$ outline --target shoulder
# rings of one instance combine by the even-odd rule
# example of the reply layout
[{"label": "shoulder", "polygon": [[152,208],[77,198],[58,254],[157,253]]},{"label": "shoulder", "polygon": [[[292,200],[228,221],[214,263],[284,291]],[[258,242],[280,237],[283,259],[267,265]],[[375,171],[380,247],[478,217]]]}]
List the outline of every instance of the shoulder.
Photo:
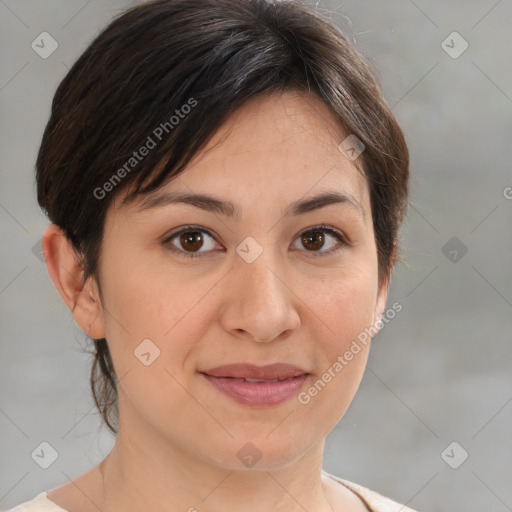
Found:
[{"label": "shoulder", "polygon": [[371,512],[417,512],[412,509],[396,502],[378,493],[363,486],[346,480],[326,472],[322,469],[322,473],[348,488],[361,498]]},{"label": "shoulder", "polygon": [[43,491],[32,499],[28,501],[24,502],[9,510],[6,512],[67,512],[66,510],[58,506],[58,505],[47,498],[47,491]]}]

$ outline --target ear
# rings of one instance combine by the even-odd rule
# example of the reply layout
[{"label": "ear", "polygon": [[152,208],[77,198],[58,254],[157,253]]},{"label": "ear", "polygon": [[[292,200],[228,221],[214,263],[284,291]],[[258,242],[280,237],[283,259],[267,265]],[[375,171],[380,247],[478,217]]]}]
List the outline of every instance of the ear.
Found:
[{"label": "ear", "polygon": [[375,334],[379,332],[382,326],[382,318],[386,305],[390,282],[392,270],[398,255],[398,249],[397,240],[393,240],[393,246],[387,267],[387,274],[379,286],[375,309],[374,310],[372,322],[372,329]]},{"label": "ear", "polygon": [[387,299],[390,279],[389,275],[382,283],[379,287],[372,322],[372,329],[376,335],[382,326],[382,316],[385,310]]},{"label": "ear", "polygon": [[83,332],[93,338],[105,338],[105,333],[101,303],[96,283],[91,276],[82,287],[84,273],[79,263],[78,256],[71,242],[57,225],[51,224],[44,232],[41,243],[43,253],[49,274],[56,288],[73,315],[76,322]]}]

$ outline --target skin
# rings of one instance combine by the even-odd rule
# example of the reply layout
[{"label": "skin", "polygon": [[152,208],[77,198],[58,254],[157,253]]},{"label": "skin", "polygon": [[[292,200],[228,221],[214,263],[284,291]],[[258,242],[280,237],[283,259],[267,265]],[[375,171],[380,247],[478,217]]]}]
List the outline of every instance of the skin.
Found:
[{"label": "skin", "polygon": [[[196,372],[228,363],[249,362],[262,365],[280,361],[294,364],[313,374],[301,390],[309,388],[349,347],[358,334],[372,327],[385,308],[388,281],[379,289],[377,259],[368,186],[360,171],[337,148],[347,135],[326,106],[313,96],[291,91],[252,99],[233,115],[179,177],[164,185],[163,189],[208,194],[237,204],[242,214],[236,219],[183,204],[172,204],[137,213],[140,202],[120,207],[120,196],[108,211],[98,273],[104,300],[103,304],[94,278],[81,287],[81,272],[68,241],[54,224],[46,228],[42,243],[50,276],[81,329],[93,338],[107,338],[119,383],[120,426],[114,447],[102,463],[81,477],[50,492],[47,497],[69,511],[195,510],[294,511],[367,510],[359,498],[345,487],[321,475],[325,439],[349,407],[362,378],[368,355],[369,343],[305,406],[295,396],[280,405],[258,409],[236,403],[216,390]],[[364,213],[346,203],[330,205],[295,217],[282,216],[288,204],[326,190],[350,193],[362,206]],[[169,251],[170,246],[186,255],[179,236],[164,244],[163,237],[190,223],[205,230],[203,247],[195,241],[201,257],[191,258]],[[322,224],[337,229],[352,243],[348,247],[326,232],[325,244],[308,249],[299,235]],[[160,356],[146,367],[134,355],[134,350],[147,337],[160,349]],[[264,249],[250,265],[236,253],[237,246],[249,235]],[[262,457],[252,468],[245,467],[236,454],[248,442],[254,443]]]}]

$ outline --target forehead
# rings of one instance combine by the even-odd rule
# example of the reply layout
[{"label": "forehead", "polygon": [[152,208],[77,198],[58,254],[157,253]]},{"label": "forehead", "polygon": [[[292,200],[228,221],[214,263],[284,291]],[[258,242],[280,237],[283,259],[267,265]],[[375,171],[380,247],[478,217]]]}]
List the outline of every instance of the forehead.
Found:
[{"label": "forehead", "polygon": [[349,135],[326,104],[312,94],[298,91],[287,91],[252,98],[235,111],[215,134],[202,151],[195,155],[181,174],[166,183],[150,195],[139,196],[132,206],[137,209],[152,196],[167,190],[202,193],[217,192],[219,196],[236,195],[241,198],[242,203],[251,196],[260,195],[262,201],[272,200],[276,191],[282,196],[290,196],[291,200],[325,189],[343,191],[357,198],[362,203],[368,203],[368,193],[366,180],[356,166],[356,162],[349,161],[337,146]]},{"label": "forehead", "polygon": [[298,91],[286,91],[252,98],[234,112],[212,138],[202,152],[195,156],[188,166],[189,170],[196,166],[221,159],[258,156],[262,160],[267,159],[268,152],[280,156],[280,160],[287,159],[294,162],[301,159],[306,163],[312,161],[334,164],[344,160],[338,148],[339,143],[348,135],[327,105],[314,95]]}]

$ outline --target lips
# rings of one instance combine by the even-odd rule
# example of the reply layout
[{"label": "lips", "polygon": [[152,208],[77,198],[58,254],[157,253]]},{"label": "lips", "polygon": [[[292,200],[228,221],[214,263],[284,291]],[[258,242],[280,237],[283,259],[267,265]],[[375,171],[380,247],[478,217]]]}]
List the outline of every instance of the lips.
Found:
[{"label": "lips", "polygon": [[307,374],[307,371],[299,367],[284,363],[279,363],[263,366],[258,366],[247,363],[241,363],[239,364],[231,364],[200,371],[201,373],[215,377],[231,378],[236,379],[242,379],[248,382],[277,382],[282,381]]},{"label": "lips", "polygon": [[290,399],[299,392],[302,387],[309,378],[309,373],[303,369],[289,364],[280,363],[264,366],[258,366],[247,363],[240,363],[213,368],[199,372],[213,388],[240,404],[253,407],[269,407],[276,406]]}]

